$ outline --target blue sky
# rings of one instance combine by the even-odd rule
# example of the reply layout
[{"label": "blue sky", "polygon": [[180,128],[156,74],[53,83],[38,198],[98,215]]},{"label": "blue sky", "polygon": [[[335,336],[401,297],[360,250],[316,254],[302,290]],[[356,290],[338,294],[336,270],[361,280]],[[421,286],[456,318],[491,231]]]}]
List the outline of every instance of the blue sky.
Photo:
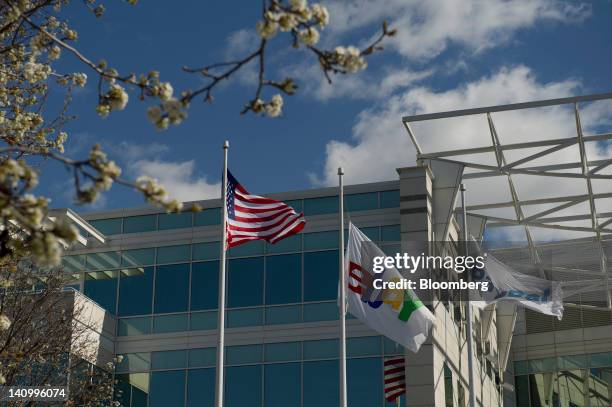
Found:
[{"label": "blue sky", "polygon": [[[140,102],[132,92],[127,109],[103,119],[95,114],[96,97],[94,75],[65,54],[60,69],[86,72],[91,78],[86,88],[75,95],[71,112],[79,117],[66,127],[70,137],[67,150],[72,156],[86,155],[89,146],[98,141],[123,167],[128,178],[148,173],[159,178],[182,199],[208,198],[217,193],[221,162],[221,145],[224,139],[231,140],[230,167],[235,176],[253,192],[262,193],[308,188],[333,183],[335,168],[340,164],[346,167],[348,183],[393,179],[395,167],[414,165],[414,153],[401,126],[401,115],[577,94],[612,91],[610,68],[612,61],[612,2],[602,0],[591,3],[544,0],[481,1],[348,0],[325,2],[331,13],[331,24],[322,34],[323,45],[363,44],[387,18],[399,34],[382,53],[370,58],[368,70],[354,76],[338,79],[333,87],[326,87],[311,55],[290,49],[288,36],[278,35],[273,41],[268,69],[279,78],[291,74],[301,88],[294,97],[286,97],[283,116],[275,120],[238,113],[254,91],[246,73],[217,89],[212,106],[195,100],[184,123],[159,133],[146,119],[147,102]],[[182,65],[199,66],[226,59],[249,46],[260,9],[258,2],[207,2],[184,0],[179,2],[141,1],[134,7],[118,2],[109,3],[104,18],[97,19],[77,2],[64,11],[69,22],[79,32],[79,48],[94,61],[103,58],[121,72],[161,71],[161,79],[171,81],[176,91],[200,86],[201,78],[181,71]],[[66,179],[65,169],[45,163],[42,173],[48,182],[38,189],[52,197],[52,207],[74,206]],[[143,205],[141,196],[118,186],[106,194],[97,206],[76,208],[81,211]],[[429,147],[466,142],[454,134],[424,142]],[[506,143],[515,137],[510,133],[502,136]],[[601,112],[592,119],[602,120]]]}]

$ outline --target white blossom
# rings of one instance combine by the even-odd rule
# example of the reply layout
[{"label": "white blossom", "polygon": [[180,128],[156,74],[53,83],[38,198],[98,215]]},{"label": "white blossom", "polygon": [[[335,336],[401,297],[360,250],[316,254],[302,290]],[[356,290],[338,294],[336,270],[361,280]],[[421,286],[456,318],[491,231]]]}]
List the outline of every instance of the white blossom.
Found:
[{"label": "white blossom", "polygon": [[55,60],[59,59],[59,58],[61,54],[61,48],[59,47],[60,46],[54,45],[48,49],[48,55],[50,59]]},{"label": "white blossom", "polygon": [[305,10],[308,6],[307,4],[307,0],[290,0],[289,3],[292,10],[298,12]]},{"label": "white blossom", "polygon": [[111,110],[123,110],[126,106],[128,102],[129,98],[128,94],[123,87],[117,84],[111,84],[107,93],[105,97],[109,106]]},{"label": "white blossom", "polygon": [[298,36],[301,42],[306,45],[308,46],[312,46],[318,43],[320,36],[319,32],[313,27],[309,27],[307,28],[299,31]]},{"label": "white blossom", "polygon": [[30,83],[34,83],[46,80],[52,69],[47,65],[30,61],[28,61],[24,66],[23,72],[24,76]]},{"label": "white blossom", "polygon": [[353,73],[366,68],[367,67],[367,63],[361,54],[358,48],[353,46],[345,47],[335,47],[334,53],[338,64],[346,69],[346,72]]},{"label": "white blossom", "polygon": [[0,317],[0,331],[3,331],[9,329],[11,322],[9,318],[4,314],[1,314]]},{"label": "white blossom", "polygon": [[280,27],[280,30],[285,32],[293,29],[297,26],[298,22],[296,18],[293,14],[287,13],[281,13],[278,18],[278,23]]},{"label": "white blossom", "polygon": [[314,4],[311,8],[313,16],[317,21],[317,22],[321,28],[326,27],[329,23],[329,13],[326,7],[320,4]]},{"label": "white blossom", "polygon": [[275,36],[278,29],[278,22],[266,19],[258,22],[256,26],[257,31],[261,38],[265,39],[269,39]]},{"label": "white blossom", "polygon": [[162,117],[162,112],[160,107],[158,106],[151,106],[147,111],[147,116],[149,120],[153,123],[157,123]]},{"label": "white blossom", "polygon": [[169,100],[173,95],[173,88],[169,82],[164,82],[159,85],[159,96],[161,100]]},{"label": "white blossom", "polygon": [[271,100],[268,104],[267,103],[265,108],[266,110],[266,114],[270,117],[277,117],[282,113],[283,99],[281,95],[279,94],[275,94],[271,99]]},{"label": "white blossom", "polygon": [[84,87],[87,81],[87,75],[84,73],[74,73],[72,76],[72,81],[75,85],[80,87]]}]

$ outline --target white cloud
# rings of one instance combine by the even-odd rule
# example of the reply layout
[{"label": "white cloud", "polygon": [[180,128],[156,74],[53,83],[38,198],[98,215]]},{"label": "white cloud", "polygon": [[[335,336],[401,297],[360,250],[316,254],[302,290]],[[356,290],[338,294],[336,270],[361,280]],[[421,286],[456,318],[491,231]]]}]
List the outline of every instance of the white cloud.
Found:
[{"label": "white cloud", "polygon": [[143,175],[149,176],[155,179],[165,187],[171,197],[182,202],[215,198],[220,196],[221,183],[209,182],[207,177],[198,174],[194,160],[180,161],[175,161],[164,159],[164,155],[170,150],[167,145],[156,143],[146,144],[135,144],[127,142],[123,142],[116,146],[112,146],[108,149],[113,153],[113,157],[119,160],[123,165],[127,177],[134,179]]},{"label": "white cloud", "polygon": [[[326,146],[326,158],[322,176],[312,176],[313,183],[319,185],[335,185],[337,181],[337,167],[344,166],[347,184],[393,179],[397,179],[396,168],[415,165],[416,152],[401,122],[401,117],[406,115],[560,97],[580,93],[580,82],[573,79],[551,83],[540,83],[528,67],[519,66],[511,69],[502,69],[494,74],[445,92],[437,92],[425,87],[416,88],[390,98],[380,106],[361,112],[353,128],[351,142],[331,141]],[[502,144],[575,136],[576,130],[572,106],[562,107],[542,108],[492,114]],[[490,137],[486,116],[480,115],[475,117],[438,120],[412,124],[424,152],[491,145]],[[523,175],[515,176],[521,200],[549,196],[560,196],[586,193],[586,183],[582,180],[564,180],[556,178]],[[493,177],[467,183],[470,204],[510,200],[506,177]],[[585,132],[593,133],[604,125],[610,125],[609,118],[612,114],[612,103],[595,103],[581,107]],[[553,162],[558,163],[575,162],[580,159],[575,145],[532,162],[528,165],[541,165]],[[612,157],[612,148],[588,142],[587,154],[590,161]],[[598,212],[612,212],[612,204],[598,201]],[[610,192],[612,188],[604,182],[596,184],[596,192]],[[493,153],[478,159],[483,163],[494,163]],[[526,216],[549,208],[545,207],[532,207],[527,210]],[[510,162],[525,157],[509,152],[506,159]],[[574,207],[561,214],[574,214],[586,208]],[[541,236],[552,236],[555,232],[545,233]],[[528,152],[533,154],[544,148]]]},{"label": "white cloud", "polygon": [[151,161],[145,160],[139,160],[129,165],[130,172],[137,176],[146,175],[156,179],[166,188],[172,198],[176,199],[182,202],[216,198],[220,196],[221,187],[219,183],[210,183],[206,177],[197,176],[194,160],[179,162],[156,160]]},{"label": "white cloud", "polygon": [[246,52],[250,53],[254,51],[259,45],[260,38],[254,29],[241,29],[230,34],[227,38],[226,42],[227,46],[225,50],[226,56],[228,59],[232,59],[244,57]]},{"label": "white cloud", "polygon": [[367,71],[355,74],[337,75],[332,78],[333,84],[328,82],[318,64],[308,66],[302,65],[290,67],[285,73],[290,76],[295,77],[303,88],[306,94],[320,101],[325,101],[337,98],[345,98],[371,100],[387,98],[394,93],[407,88],[429,77],[434,73],[433,69],[414,71],[403,68],[391,68],[377,74],[371,74]]},{"label": "white cloud", "polygon": [[516,31],[531,27],[540,22],[549,21],[566,23],[581,22],[591,14],[591,8],[585,4],[552,0],[427,0],[385,0],[377,2],[375,7],[369,0],[337,0],[327,3],[330,9],[331,18],[330,31],[338,36],[355,29],[379,23],[386,19],[398,32],[397,36],[388,43],[389,47],[406,57],[425,60],[435,57],[444,51],[452,43],[458,43],[474,53],[508,42]]}]

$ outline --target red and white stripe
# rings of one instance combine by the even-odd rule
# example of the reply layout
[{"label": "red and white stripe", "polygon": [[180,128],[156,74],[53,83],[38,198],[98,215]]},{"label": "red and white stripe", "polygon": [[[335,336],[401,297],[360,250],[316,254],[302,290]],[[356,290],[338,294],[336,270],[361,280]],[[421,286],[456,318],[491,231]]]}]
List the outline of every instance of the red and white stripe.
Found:
[{"label": "red and white stripe", "polygon": [[265,240],[272,243],[299,232],[305,227],[305,221],[302,214],[296,213],[294,209],[283,202],[251,194],[228,173],[228,191],[227,248],[234,247],[252,240]]},{"label": "red and white stripe", "polygon": [[392,402],[405,393],[406,389],[405,374],[405,363],[403,355],[398,357],[385,358],[384,363],[384,389],[385,399],[390,402]]}]

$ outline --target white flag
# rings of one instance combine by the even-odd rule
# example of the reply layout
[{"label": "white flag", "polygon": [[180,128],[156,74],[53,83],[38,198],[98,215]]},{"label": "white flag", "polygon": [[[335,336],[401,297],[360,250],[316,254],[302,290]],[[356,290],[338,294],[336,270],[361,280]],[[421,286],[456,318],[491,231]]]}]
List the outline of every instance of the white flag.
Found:
[{"label": "white flag", "polygon": [[351,223],[349,227],[348,246],[347,244],[345,270],[348,287],[347,293],[348,311],[370,328],[380,333],[416,353],[428,337],[428,332],[433,324],[435,317],[422,303],[411,290],[395,289],[378,290],[374,288],[373,283],[374,279],[382,279],[382,281],[399,281],[403,276],[394,268],[387,268],[381,273],[374,273],[373,268],[374,257],[385,256],[384,252],[356,227]]},{"label": "white flag", "polygon": [[544,314],[556,316],[561,320],[563,313],[563,294],[560,282],[552,281],[520,273],[501,262],[491,255],[487,253],[484,270],[475,269],[472,274],[472,281],[489,281],[489,290],[482,295],[484,301],[474,301],[475,305],[484,306],[500,301],[517,301],[525,307]]}]

